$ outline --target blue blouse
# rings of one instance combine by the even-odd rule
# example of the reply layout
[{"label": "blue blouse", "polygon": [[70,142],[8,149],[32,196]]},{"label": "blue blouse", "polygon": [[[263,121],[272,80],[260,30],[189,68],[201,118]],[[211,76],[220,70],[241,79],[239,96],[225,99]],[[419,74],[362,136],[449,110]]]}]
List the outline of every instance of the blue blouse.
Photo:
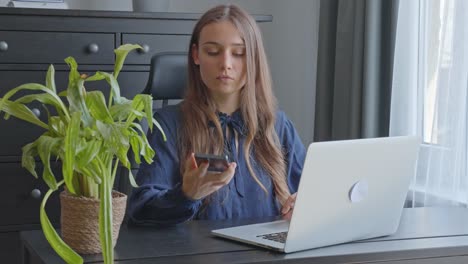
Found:
[{"label": "blue blouse", "polygon": [[[204,199],[196,200],[191,200],[183,194],[181,186],[180,162],[177,145],[178,131],[181,121],[180,105],[174,105],[165,107],[157,111],[154,116],[162,127],[168,140],[164,142],[159,129],[154,129],[148,136],[149,143],[155,150],[156,154],[152,163],[148,164],[143,161],[137,174],[136,179],[139,187],[135,189],[130,197],[128,210],[131,221],[136,224],[176,224],[192,219],[214,219],[241,218],[275,216],[280,214],[281,205],[276,201],[272,182],[270,176],[258,165],[253,168],[258,178],[268,190],[268,194],[255,182],[248,169],[243,152],[244,134],[242,130],[243,121],[239,110],[230,116],[223,114],[218,114],[223,129],[237,130],[239,137],[236,151],[234,142],[226,142],[238,157],[235,174],[230,183]],[[277,111],[275,128],[285,154],[287,177],[287,183],[291,193],[296,193],[298,186],[305,157],[305,149],[292,123],[283,112]],[[251,163],[255,164],[253,158]]]}]

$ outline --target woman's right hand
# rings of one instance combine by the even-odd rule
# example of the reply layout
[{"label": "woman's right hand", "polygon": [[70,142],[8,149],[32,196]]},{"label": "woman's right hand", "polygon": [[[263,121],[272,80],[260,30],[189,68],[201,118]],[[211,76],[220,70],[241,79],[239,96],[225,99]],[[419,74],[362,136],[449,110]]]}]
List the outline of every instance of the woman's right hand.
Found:
[{"label": "woman's right hand", "polygon": [[182,181],[182,190],[186,197],[190,199],[195,200],[201,199],[207,196],[216,191],[230,182],[234,175],[237,164],[235,162],[231,162],[226,170],[220,173],[216,172],[207,172],[209,163],[202,163],[198,168],[195,157],[193,152],[185,162],[185,168]]}]

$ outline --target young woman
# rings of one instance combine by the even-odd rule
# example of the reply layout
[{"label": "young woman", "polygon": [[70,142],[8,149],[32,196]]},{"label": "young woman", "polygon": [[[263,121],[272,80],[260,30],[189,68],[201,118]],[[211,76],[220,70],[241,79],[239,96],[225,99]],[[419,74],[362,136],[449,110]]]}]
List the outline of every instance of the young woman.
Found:
[{"label": "young woman", "polygon": [[[188,58],[188,83],[186,95],[181,104],[163,108],[155,113],[155,118],[160,122],[167,137],[166,143],[157,129],[148,137],[156,152],[153,164],[142,164],[137,175],[137,182],[140,187],[134,190],[129,202],[129,213],[131,221],[138,224],[171,224],[183,222],[190,219],[217,219],[259,217],[291,214],[305,156],[305,149],[293,125],[283,112],[277,110],[275,98],[273,94],[270,74],[259,28],[253,18],[240,8],[234,5],[213,7],[203,15],[195,26],[190,43]],[[227,154],[231,161],[227,169],[221,173],[209,172],[207,162],[197,166],[193,153],[216,154]]]}]

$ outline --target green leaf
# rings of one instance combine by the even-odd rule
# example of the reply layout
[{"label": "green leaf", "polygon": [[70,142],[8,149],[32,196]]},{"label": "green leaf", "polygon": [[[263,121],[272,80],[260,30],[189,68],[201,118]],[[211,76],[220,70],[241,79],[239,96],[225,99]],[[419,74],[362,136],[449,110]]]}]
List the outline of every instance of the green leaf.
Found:
[{"label": "green leaf", "polygon": [[[61,107],[65,104],[61,103],[57,103],[56,98],[52,97],[50,94],[44,93],[42,94],[36,94],[26,95],[14,101],[15,103],[26,104],[27,104],[33,101],[37,101],[43,103],[41,104],[51,105],[57,109],[61,109]],[[64,111],[58,111],[58,115],[63,116],[64,115]],[[49,110],[43,105],[44,109],[47,111]]]},{"label": "green leaf", "polygon": [[[126,120],[130,114],[133,110],[131,101],[128,101],[128,102],[117,104],[112,105],[109,109],[111,115],[114,120],[120,120],[118,121]],[[137,111],[134,112],[138,113]]]},{"label": "green leaf", "polygon": [[66,126],[61,117],[55,116],[53,116],[49,118],[49,132],[52,136],[59,137],[64,137],[64,136],[66,132]]},{"label": "green leaf", "polygon": [[56,179],[51,169],[50,164],[50,159],[52,154],[56,154],[57,150],[57,146],[63,142],[58,138],[53,138],[48,136],[42,135],[37,141],[37,150],[40,158],[44,166],[43,173],[43,179],[46,183],[50,189],[55,190],[58,188]]},{"label": "green leaf", "polygon": [[102,75],[103,75],[110,86],[111,88],[111,94],[114,99],[116,103],[121,103],[122,101],[120,93],[120,87],[118,83],[116,77],[111,74],[104,72],[97,72]]},{"label": "green leaf", "polygon": [[37,143],[36,141],[23,146],[22,151],[22,167],[26,168],[37,180],[38,176],[36,171],[35,168],[36,163],[34,158],[38,153],[36,147]]},{"label": "green leaf", "polygon": [[139,45],[135,44],[124,44],[119,47],[114,51],[116,55],[116,59],[114,67],[114,76],[116,80],[122,68],[127,55],[133,50],[137,49],[141,49],[143,48]]},{"label": "green leaf", "polygon": [[68,88],[72,87],[74,83],[76,83],[77,80],[80,79],[80,74],[78,71],[78,66],[74,58],[70,56],[64,60],[69,66],[70,67],[69,78]]},{"label": "green leaf", "polygon": [[166,141],[167,139],[165,134],[161,126],[157,120],[153,118],[152,119],[153,123],[158,129],[161,133],[163,137],[163,140]]},{"label": "green leaf", "polygon": [[0,110],[2,110],[6,112],[6,110],[3,110],[4,106],[5,103],[13,96],[18,92],[22,90],[42,91],[50,95],[48,100],[50,100],[52,105],[54,105],[57,109],[57,111],[61,112],[65,115],[68,116],[68,111],[65,105],[57,94],[56,95],[54,91],[52,91],[48,88],[40,84],[34,83],[28,83],[21,85],[11,90],[4,95],[3,99],[0,100]]},{"label": "green leaf", "polygon": [[110,173],[110,168],[101,163],[102,169],[103,171],[107,171],[102,176],[102,182],[100,185],[100,195],[101,193],[100,201],[99,224],[99,228],[103,259],[105,263],[113,263],[113,256],[112,233],[113,226],[112,211],[112,186],[109,185],[110,175],[104,175]]},{"label": "green leaf", "polygon": [[127,167],[131,166],[127,156],[127,153],[130,146],[129,139],[129,134],[125,127],[116,123],[114,124],[106,124],[99,121],[96,121],[96,126],[101,135],[104,140],[104,143],[111,153],[117,156],[122,163],[123,166]]},{"label": "green leaf", "polygon": [[151,122],[153,114],[152,109],[153,100],[151,96],[149,95],[142,95],[144,99],[143,98],[144,106],[144,111],[146,114],[146,119],[147,119],[150,131],[152,131],[153,127],[153,123]]},{"label": "green leaf", "polygon": [[98,176],[102,174],[102,173],[96,165],[96,162],[92,161],[86,166],[84,166],[76,168],[76,170],[80,172],[83,175],[89,177],[93,180],[95,184],[101,184],[101,178]]},{"label": "green leaf", "polygon": [[[147,120],[152,120],[152,105],[153,101],[151,96],[149,95],[143,94],[139,94],[134,97],[132,105],[134,109],[138,111],[143,112]],[[153,127],[153,122],[148,122],[149,128],[151,132]],[[128,121],[133,122],[131,119]]]},{"label": "green leaf", "polygon": [[45,129],[48,129],[48,125],[41,121],[29,108],[22,104],[15,103],[8,100],[4,99],[0,100],[0,111],[3,111],[8,114],[16,117],[17,118],[39,126]]},{"label": "green leaf", "polygon": [[140,137],[136,136],[131,136],[130,138],[130,142],[132,150],[133,150],[134,158],[137,164],[139,164],[141,163],[140,156],[141,155],[140,150],[141,143],[139,142],[141,141]]},{"label": "green leaf", "polygon": [[22,90],[41,91],[46,93],[50,95],[56,102],[54,105],[60,105],[60,108],[57,110],[66,110],[66,108],[59,96],[53,91],[46,87],[40,84],[36,83],[26,83],[12,89],[4,95],[3,100],[7,100],[17,93],[18,92]]},{"label": "green leaf", "polygon": [[142,149],[143,149],[142,153],[145,160],[148,164],[151,164],[153,161],[152,157],[153,158],[155,154],[155,152],[151,147],[150,145],[146,144],[145,144]]},{"label": "green leaf", "polygon": [[53,91],[55,93],[56,93],[55,76],[55,70],[53,65],[50,65],[47,72],[46,79],[46,87]]},{"label": "green leaf", "polygon": [[69,103],[70,113],[77,112],[81,112],[83,122],[86,127],[92,125],[92,118],[85,102],[85,97],[84,80],[78,78],[76,82],[71,83],[67,90],[67,98]]},{"label": "green leaf", "polygon": [[85,81],[97,81],[104,80],[105,78],[105,76],[98,71],[99,72],[97,72],[93,75],[86,78]]},{"label": "green leaf", "polygon": [[103,143],[99,140],[94,140],[86,141],[80,143],[84,145],[81,149],[76,155],[76,162],[78,167],[86,167],[98,154],[101,148],[102,144]]},{"label": "green leaf", "polygon": [[70,122],[68,126],[64,144],[65,159],[63,161],[62,169],[65,182],[69,192],[73,194],[77,194],[76,190],[73,183],[73,173],[75,158],[75,151],[77,147],[79,140],[80,122],[81,116],[81,112],[73,112]]},{"label": "green leaf", "polygon": [[92,140],[86,143],[86,140],[82,140],[80,150],[76,155],[75,171],[76,169],[85,176],[92,178],[96,184],[101,184],[101,180],[99,177],[102,173],[96,163],[95,159],[99,153],[102,143],[100,140]]},{"label": "green leaf", "polygon": [[86,98],[86,103],[88,107],[92,117],[105,123],[112,123],[114,122],[112,117],[107,107],[105,102],[105,98],[102,92],[100,91],[91,91],[93,92],[88,92]]},{"label": "green leaf", "polygon": [[[45,210],[46,204],[50,196],[54,191],[52,189],[47,191],[41,203],[40,210],[40,220],[42,229],[45,236],[47,240],[51,246],[55,251],[66,263],[77,264],[82,264],[83,260],[81,256],[71,249],[60,237],[52,225],[47,215]],[[57,184],[59,186],[63,184],[63,180]]]},{"label": "green leaf", "polygon": [[58,95],[60,97],[66,97],[67,95],[67,90],[65,90],[61,91]]},{"label": "green leaf", "polygon": [[139,187],[135,180],[133,175],[131,171],[132,170],[128,170],[129,180],[132,187],[137,188]]},{"label": "green leaf", "polygon": [[[150,145],[144,132],[140,125],[136,123],[132,123],[132,127],[139,131],[140,135],[141,134],[138,138],[140,145],[140,155],[144,157],[146,162],[150,164],[151,163],[153,162],[153,158],[155,154],[155,152]],[[139,158],[138,156],[138,161],[136,157],[135,156],[135,160],[139,165]]]}]

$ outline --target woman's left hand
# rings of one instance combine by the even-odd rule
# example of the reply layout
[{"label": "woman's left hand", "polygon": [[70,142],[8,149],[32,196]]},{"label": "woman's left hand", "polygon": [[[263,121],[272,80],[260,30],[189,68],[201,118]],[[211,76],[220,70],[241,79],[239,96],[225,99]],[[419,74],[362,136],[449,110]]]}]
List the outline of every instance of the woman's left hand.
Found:
[{"label": "woman's left hand", "polygon": [[293,193],[295,194],[290,195],[283,205],[281,211],[283,218],[284,219],[290,220],[291,218],[294,207],[294,206],[296,199],[297,193]]}]

